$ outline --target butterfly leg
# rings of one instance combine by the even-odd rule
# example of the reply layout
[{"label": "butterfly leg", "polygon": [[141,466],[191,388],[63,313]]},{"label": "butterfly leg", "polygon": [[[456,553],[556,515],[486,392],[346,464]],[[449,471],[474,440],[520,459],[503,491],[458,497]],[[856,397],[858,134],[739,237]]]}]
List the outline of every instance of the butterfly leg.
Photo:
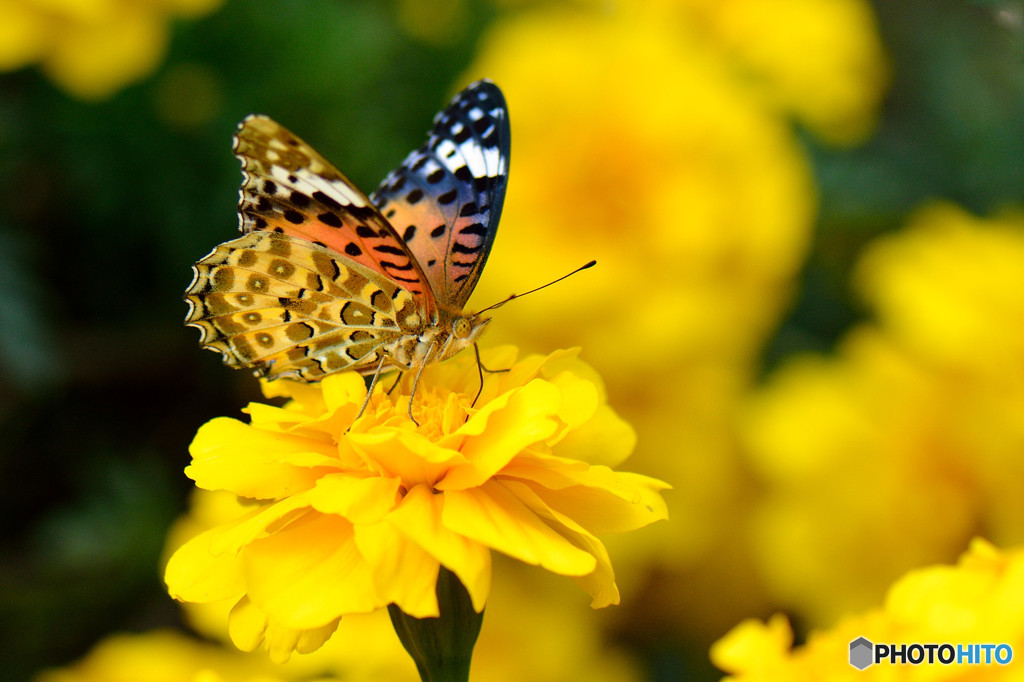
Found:
[{"label": "butterfly leg", "polygon": [[367,407],[387,356],[383,354],[374,372],[364,400],[353,422],[361,417]]},{"label": "butterfly leg", "polygon": [[386,394],[390,397],[397,387],[405,373],[405,370],[399,370],[395,381],[389,389],[388,389]]},{"label": "butterfly leg", "polygon": [[484,367],[480,355],[478,344],[474,342],[473,346],[478,369],[479,387],[474,399],[471,404],[471,407],[474,407],[482,392],[484,381],[483,375]]},{"label": "butterfly leg", "polygon": [[480,355],[478,344],[474,342],[474,351],[476,356],[478,367],[482,372],[494,373],[498,373],[509,372],[512,368],[496,369],[491,369],[483,365]]},{"label": "butterfly leg", "polygon": [[474,407],[482,392],[484,381],[483,376],[483,372],[494,373],[508,372],[512,368],[498,369],[490,369],[483,365],[479,349],[478,344],[474,342],[473,346],[477,364],[480,385],[476,395],[470,407]]},{"label": "butterfly leg", "polygon": [[413,418],[412,410],[413,402],[421,375],[423,371],[428,363],[427,358],[432,357],[434,349],[436,346],[436,341],[432,341],[426,352],[413,380],[413,385],[410,393],[408,409],[408,415],[411,421],[418,426],[421,424]]}]

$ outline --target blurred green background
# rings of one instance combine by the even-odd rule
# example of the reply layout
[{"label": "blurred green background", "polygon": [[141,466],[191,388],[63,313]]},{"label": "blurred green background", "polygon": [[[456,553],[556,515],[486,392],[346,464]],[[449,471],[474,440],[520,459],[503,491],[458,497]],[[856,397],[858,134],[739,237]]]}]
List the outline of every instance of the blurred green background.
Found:
[{"label": "blurred green background", "polygon": [[[198,349],[196,332],[182,327],[191,264],[235,233],[239,168],[229,149],[234,126],[249,112],[267,113],[303,136],[368,191],[422,140],[431,118],[461,83],[487,28],[502,17],[548,3],[234,0],[190,18],[166,10],[167,52],[148,73],[107,93],[77,92],[32,62],[0,74],[0,503],[6,520],[0,552],[0,658],[5,679],[24,680],[39,668],[73,661],[107,633],[176,624],[179,613],[162,588],[157,566],[167,526],[184,508],[191,483],[181,474],[197,426],[216,415],[232,415],[259,391],[251,376],[223,368],[218,356]],[[813,169],[819,197],[814,239],[795,298],[763,353],[765,372],[798,350],[827,350],[863,313],[847,288],[850,268],[866,242],[901,225],[910,211],[929,197],[947,198],[980,215],[1024,200],[1024,57],[1019,2],[877,1],[872,6],[891,72],[876,131],[861,146],[825,147],[793,122]],[[632,640],[652,679],[675,679],[680,665],[709,673],[706,661],[676,662],[702,653]]]}]

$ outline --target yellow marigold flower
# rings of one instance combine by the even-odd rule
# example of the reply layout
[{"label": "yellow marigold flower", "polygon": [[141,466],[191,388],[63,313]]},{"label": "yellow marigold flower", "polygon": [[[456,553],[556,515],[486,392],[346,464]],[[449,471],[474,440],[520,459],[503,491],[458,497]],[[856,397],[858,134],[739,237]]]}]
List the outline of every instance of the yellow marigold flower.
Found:
[{"label": "yellow marigold flower", "polygon": [[[949,559],[979,529],[998,543],[1017,543],[1024,535],[1024,362],[1024,335],[1015,320],[1024,320],[1024,308],[1018,294],[1024,285],[1024,220],[1017,216],[980,220],[954,207],[943,204],[926,207],[913,218],[906,230],[884,237],[868,248],[856,274],[866,299],[879,309],[879,324],[864,324],[844,338],[834,357],[807,357],[791,360],[748,402],[743,433],[749,459],[764,485],[752,517],[753,545],[764,579],[775,598],[813,624],[831,623],[841,614],[875,601],[892,579],[913,566]],[[856,472],[871,472],[870,485]]]},{"label": "yellow marigold flower", "polygon": [[[473,655],[472,678],[498,682],[521,680],[552,682],[578,678],[598,682],[624,682],[642,679],[639,668],[625,653],[605,641],[594,618],[579,609],[579,595],[565,589],[560,576],[534,570],[523,564],[499,555],[484,625]],[[275,676],[290,680],[309,679],[313,674],[328,672],[343,680],[419,681],[413,662],[403,651],[386,612],[344,616],[331,640],[311,655],[293,657],[286,664],[272,667]],[[175,522],[167,542],[169,553],[200,533],[243,516],[250,510],[236,495],[223,491],[195,490],[188,513]],[[188,625],[211,640],[227,641],[228,603],[183,604]],[[574,607],[561,608],[574,601]]]},{"label": "yellow marigold flower", "polygon": [[667,517],[659,480],[609,469],[629,455],[634,439],[632,429],[609,409],[598,377],[570,351],[515,361],[516,350],[502,347],[484,355],[485,366],[510,370],[488,375],[476,407],[470,407],[479,385],[475,359],[468,354],[425,368],[412,405],[418,426],[408,419],[409,398],[377,388],[364,414],[356,419],[366,393],[362,377],[351,373],[332,375],[314,386],[281,381],[265,385],[265,395],[291,398],[284,407],[249,404],[250,424],[227,418],[214,419],[200,429],[190,449],[193,459],[186,472],[201,489],[229,491],[254,501],[251,513],[199,535],[177,550],[168,563],[165,576],[171,595],[184,602],[235,601],[230,620],[231,639],[248,651],[264,644],[276,660],[320,647],[345,614],[370,612],[392,604],[416,619],[439,615],[435,584],[441,565],[453,572],[466,588],[477,612],[484,608],[490,585],[491,549],[575,579],[591,596],[594,608],[617,603],[618,594],[608,555],[594,533],[621,532]]},{"label": "yellow marigold flower", "polygon": [[222,0],[0,0],[0,70],[13,70],[37,62],[55,83],[73,95],[83,99],[99,99],[110,96],[123,87],[149,74],[161,60],[167,48],[170,19],[175,16],[192,17],[211,12]]},{"label": "yellow marigold flower", "polygon": [[741,623],[711,648],[712,661],[731,676],[724,679],[737,682],[787,682],[843,680],[953,680],[992,681],[1020,679],[1019,665],[892,665],[883,662],[858,671],[849,664],[849,645],[860,636],[874,643],[909,644],[936,644],[1005,643],[1012,647],[1016,656],[1024,646],[1024,548],[1001,551],[983,539],[976,539],[956,566],[940,565],[916,570],[899,579],[889,591],[883,607],[847,617],[830,630],[811,633],[806,645],[793,650],[793,635],[788,623],[779,615],[764,623],[754,620]]}]

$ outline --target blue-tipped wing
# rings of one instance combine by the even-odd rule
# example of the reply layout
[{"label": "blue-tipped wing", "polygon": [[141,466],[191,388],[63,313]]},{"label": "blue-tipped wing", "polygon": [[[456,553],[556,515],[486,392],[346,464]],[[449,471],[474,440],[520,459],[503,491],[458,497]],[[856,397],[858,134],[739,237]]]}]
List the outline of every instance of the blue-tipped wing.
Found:
[{"label": "blue-tipped wing", "polygon": [[399,168],[389,174],[370,198],[402,238],[422,269],[439,305],[450,310],[461,311],[476,285],[494,241],[506,190],[509,164],[510,136],[508,111],[502,92],[491,81],[481,80],[465,88],[436,117],[426,143],[408,156]]}]

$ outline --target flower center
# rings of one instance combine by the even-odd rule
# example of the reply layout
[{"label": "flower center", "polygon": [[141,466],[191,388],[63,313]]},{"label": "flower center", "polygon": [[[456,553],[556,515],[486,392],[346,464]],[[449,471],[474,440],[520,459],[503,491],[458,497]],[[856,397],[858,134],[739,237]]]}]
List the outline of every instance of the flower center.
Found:
[{"label": "flower center", "polygon": [[[421,385],[412,399],[412,414],[419,426],[418,431],[427,437],[432,439],[446,435],[463,424],[468,417],[467,407],[468,403],[460,393],[432,386],[426,388]],[[409,404],[402,400],[403,405]]]},{"label": "flower center", "polygon": [[378,386],[369,406],[376,418],[377,423],[383,425],[398,426],[409,421],[411,399],[411,413],[416,423],[417,432],[430,439],[446,435],[464,424],[469,415],[468,408],[473,398],[450,388],[429,384],[420,383],[413,396],[406,392],[411,389],[411,382],[407,385],[399,387],[388,396],[390,386],[384,387]]}]

